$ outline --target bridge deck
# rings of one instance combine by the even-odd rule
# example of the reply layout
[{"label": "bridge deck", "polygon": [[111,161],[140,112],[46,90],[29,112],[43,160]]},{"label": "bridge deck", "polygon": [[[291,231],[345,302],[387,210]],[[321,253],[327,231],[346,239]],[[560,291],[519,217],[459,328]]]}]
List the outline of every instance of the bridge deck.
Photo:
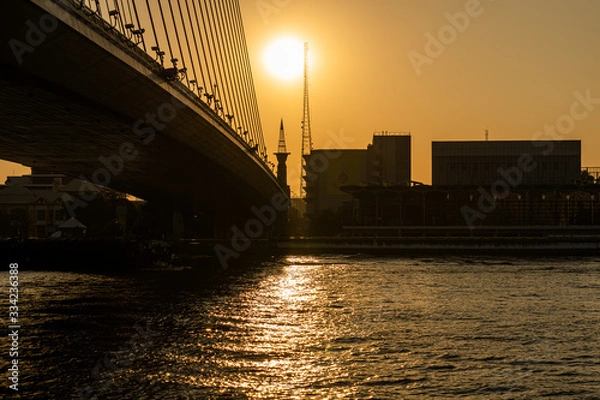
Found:
[{"label": "bridge deck", "polygon": [[[252,203],[268,201],[274,193],[282,192],[273,174],[266,165],[238,135],[205,104],[178,82],[166,82],[153,60],[139,49],[117,40],[115,36],[58,3],[38,0],[30,1],[3,2],[0,6],[3,22],[0,27],[0,36],[7,42],[12,38],[27,44],[28,20],[37,25],[48,12],[59,20],[58,27],[45,35],[45,39],[30,52],[22,53],[22,64],[8,46],[4,46],[0,56],[0,83],[4,89],[0,92],[0,158],[32,166],[39,166],[76,176],[100,177],[99,169],[104,167],[99,158],[122,154],[124,165],[120,172],[116,161],[110,178],[112,187],[146,198],[163,197],[178,199],[193,199],[214,204],[233,197]],[[126,158],[133,147],[138,156]]]}]

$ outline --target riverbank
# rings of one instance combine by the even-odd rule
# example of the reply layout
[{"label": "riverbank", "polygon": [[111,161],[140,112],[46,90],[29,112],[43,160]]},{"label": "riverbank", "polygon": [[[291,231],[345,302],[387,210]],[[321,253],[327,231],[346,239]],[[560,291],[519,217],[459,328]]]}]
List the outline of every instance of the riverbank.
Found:
[{"label": "riverbank", "polygon": [[320,254],[325,253],[359,253],[404,256],[416,255],[473,254],[501,255],[558,256],[600,255],[600,235],[562,236],[561,235],[540,237],[413,237],[393,238],[347,237],[295,238],[277,241],[277,251],[283,252]]},{"label": "riverbank", "polygon": [[4,263],[18,263],[22,269],[33,270],[80,270],[84,265],[87,270],[119,271],[137,268],[159,257],[153,257],[145,243],[137,241],[129,241],[109,239],[30,239],[24,240],[14,239],[0,240],[0,260]]},{"label": "riverbank", "polygon": [[215,242],[211,240],[186,240],[173,244],[162,241],[148,241],[96,239],[22,240],[11,239],[0,241],[0,260],[3,264],[18,263],[22,269],[37,270],[76,271],[85,266],[86,270],[108,271],[164,270],[188,269],[210,273],[217,273],[249,263],[273,260],[288,255],[356,254],[396,256],[494,255],[544,257],[600,256],[600,235],[592,234],[576,235],[550,235],[535,237],[528,236],[463,237],[443,237],[439,236],[423,237],[306,237],[255,241],[236,257],[228,258],[224,267],[215,250]]},{"label": "riverbank", "polygon": [[0,240],[0,264],[18,263],[21,270],[44,271],[84,271],[107,272],[163,271],[191,270],[205,274],[217,274],[226,269],[237,269],[245,265],[272,259],[274,253],[273,243],[265,240],[256,241],[239,257],[231,259],[225,269],[214,251],[215,242],[211,240],[183,240],[175,243],[159,240],[145,241],[139,240],[104,239],[77,238],[79,239],[8,239]]}]

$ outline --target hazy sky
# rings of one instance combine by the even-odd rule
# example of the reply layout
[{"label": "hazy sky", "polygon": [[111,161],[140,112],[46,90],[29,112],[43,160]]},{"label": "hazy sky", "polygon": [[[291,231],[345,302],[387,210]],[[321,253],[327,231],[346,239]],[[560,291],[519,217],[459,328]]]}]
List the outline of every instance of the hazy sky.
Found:
[{"label": "hazy sky", "polygon": [[[284,118],[289,149],[292,153],[289,164],[291,189],[297,192],[301,137],[300,124],[302,117],[302,78],[284,82],[269,73],[263,61],[263,53],[271,42],[285,36],[292,36],[310,43],[313,59],[310,89],[314,148],[333,147],[365,148],[375,131],[411,131],[413,147],[413,179],[427,183],[431,181],[431,140],[484,139],[484,129],[489,129],[491,139],[532,139],[538,131],[559,122],[562,126],[560,137],[583,140],[583,166],[600,166],[600,137],[596,134],[600,123],[600,1],[590,0],[240,0],[251,58],[266,142],[270,153],[276,150],[280,117]],[[18,174],[24,171],[2,162],[0,166],[0,181],[15,168]],[[578,101],[575,92],[593,98],[585,104],[572,105]],[[336,146],[331,134],[338,138]]]},{"label": "hazy sky", "polygon": [[[485,137],[484,129],[489,129],[491,139],[531,139],[548,124],[550,133],[541,137],[551,138],[552,126],[559,121],[562,127],[556,136],[583,141],[583,166],[600,166],[600,137],[596,134],[600,123],[600,1],[590,0],[307,0],[240,0],[244,18],[267,145],[271,152],[276,148],[279,117],[285,120],[291,172],[298,170],[301,139],[300,122],[302,118],[302,79],[284,83],[267,72],[261,56],[270,42],[282,36],[294,36],[309,42],[313,53],[310,90],[314,148],[321,148],[331,143],[328,131],[353,139],[347,147],[365,148],[375,131],[412,131],[414,180],[431,183],[431,140],[479,140]],[[599,99],[596,104],[574,106],[575,119],[571,115],[575,91],[586,97],[586,90],[592,99]],[[432,44],[431,36],[438,40],[442,35],[441,45]],[[294,192],[299,186],[294,176],[291,182]],[[453,18],[456,29],[449,23]]]}]

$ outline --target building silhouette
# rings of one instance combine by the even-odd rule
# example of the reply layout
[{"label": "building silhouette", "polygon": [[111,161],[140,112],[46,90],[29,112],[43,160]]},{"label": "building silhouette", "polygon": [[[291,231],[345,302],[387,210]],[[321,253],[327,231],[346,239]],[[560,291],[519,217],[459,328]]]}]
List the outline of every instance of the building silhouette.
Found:
[{"label": "building silhouette", "polygon": [[6,183],[0,187],[0,235],[25,238],[30,237],[44,238],[54,233],[63,222],[68,218],[64,206],[64,199],[71,199],[71,193],[76,192],[75,186],[69,181],[65,175],[57,174],[34,174],[28,175],[7,177]]},{"label": "building silhouette", "polygon": [[[8,176],[4,185],[0,185],[0,237],[47,238],[62,230],[81,226],[81,219],[87,224],[93,223],[97,235],[108,233],[109,226],[111,231],[115,228],[123,229],[125,225],[125,218],[123,206],[127,201],[124,194],[105,187],[98,186],[86,181],[60,174],[39,172],[35,170],[30,175],[16,176]],[[83,189],[91,201],[79,207],[73,207],[73,201],[81,194]],[[71,219],[75,220],[65,225]],[[99,229],[100,224],[103,228]]]},{"label": "building silhouette", "polygon": [[348,186],[384,186],[397,185],[409,187],[411,180],[411,137],[409,133],[398,133],[382,132],[373,134],[372,143],[365,149],[320,149],[312,150],[310,155],[306,156],[306,216],[314,223],[320,220],[324,225],[343,224],[351,220],[353,195],[341,189]]},{"label": "building silhouette", "polygon": [[373,136],[372,144],[367,147],[367,163],[368,173],[367,184],[376,185],[402,185],[409,186],[411,181],[411,137],[409,133],[403,134],[382,132]]},{"label": "building silhouette", "polygon": [[581,142],[577,140],[564,141],[518,141],[432,142],[432,185],[349,185],[341,189],[352,196],[352,222],[345,225],[347,234],[384,236],[431,235],[502,235],[506,236],[537,235],[560,232],[565,229],[578,229],[597,225],[600,214],[600,186],[592,174],[596,168],[581,168]]},{"label": "building silhouette", "polygon": [[519,166],[519,160],[523,161],[531,157],[532,170],[523,172],[519,185],[561,185],[574,184],[581,176],[581,141],[577,140],[568,141],[449,141],[432,143],[432,185],[491,185],[501,177],[502,172]]},{"label": "building silhouette", "polygon": [[[277,179],[280,185],[284,190],[287,197],[291,198],[291,192],[287,178],[287,159],[290,154],[287,150],[283,120],[283,118],[280,123],[280,129],[278,145],[278,149],[276,153],[274,153],[277,159]],[[287,236],[289,233],[289,207],[288,209],[281,211],[277,217],[276,230],[276,234],[280,236]]]}]

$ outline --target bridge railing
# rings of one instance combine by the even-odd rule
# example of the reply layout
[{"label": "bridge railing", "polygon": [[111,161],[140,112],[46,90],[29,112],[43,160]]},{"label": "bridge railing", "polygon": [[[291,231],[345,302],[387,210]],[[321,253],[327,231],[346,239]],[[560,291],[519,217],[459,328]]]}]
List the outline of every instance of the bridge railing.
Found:
[{"label": "bridge railing", "polygon": [[62,3],[68,3],[101,28],[119,36],[122,41],[132,47],[138,48],[154,59],[156,69],[165,80],[184,85],[235,133],[236,137],[247,146],[249,151],[272,169],[274,165],[269,161],[263,135],[243,24],[238,0],[53,0]]}]

